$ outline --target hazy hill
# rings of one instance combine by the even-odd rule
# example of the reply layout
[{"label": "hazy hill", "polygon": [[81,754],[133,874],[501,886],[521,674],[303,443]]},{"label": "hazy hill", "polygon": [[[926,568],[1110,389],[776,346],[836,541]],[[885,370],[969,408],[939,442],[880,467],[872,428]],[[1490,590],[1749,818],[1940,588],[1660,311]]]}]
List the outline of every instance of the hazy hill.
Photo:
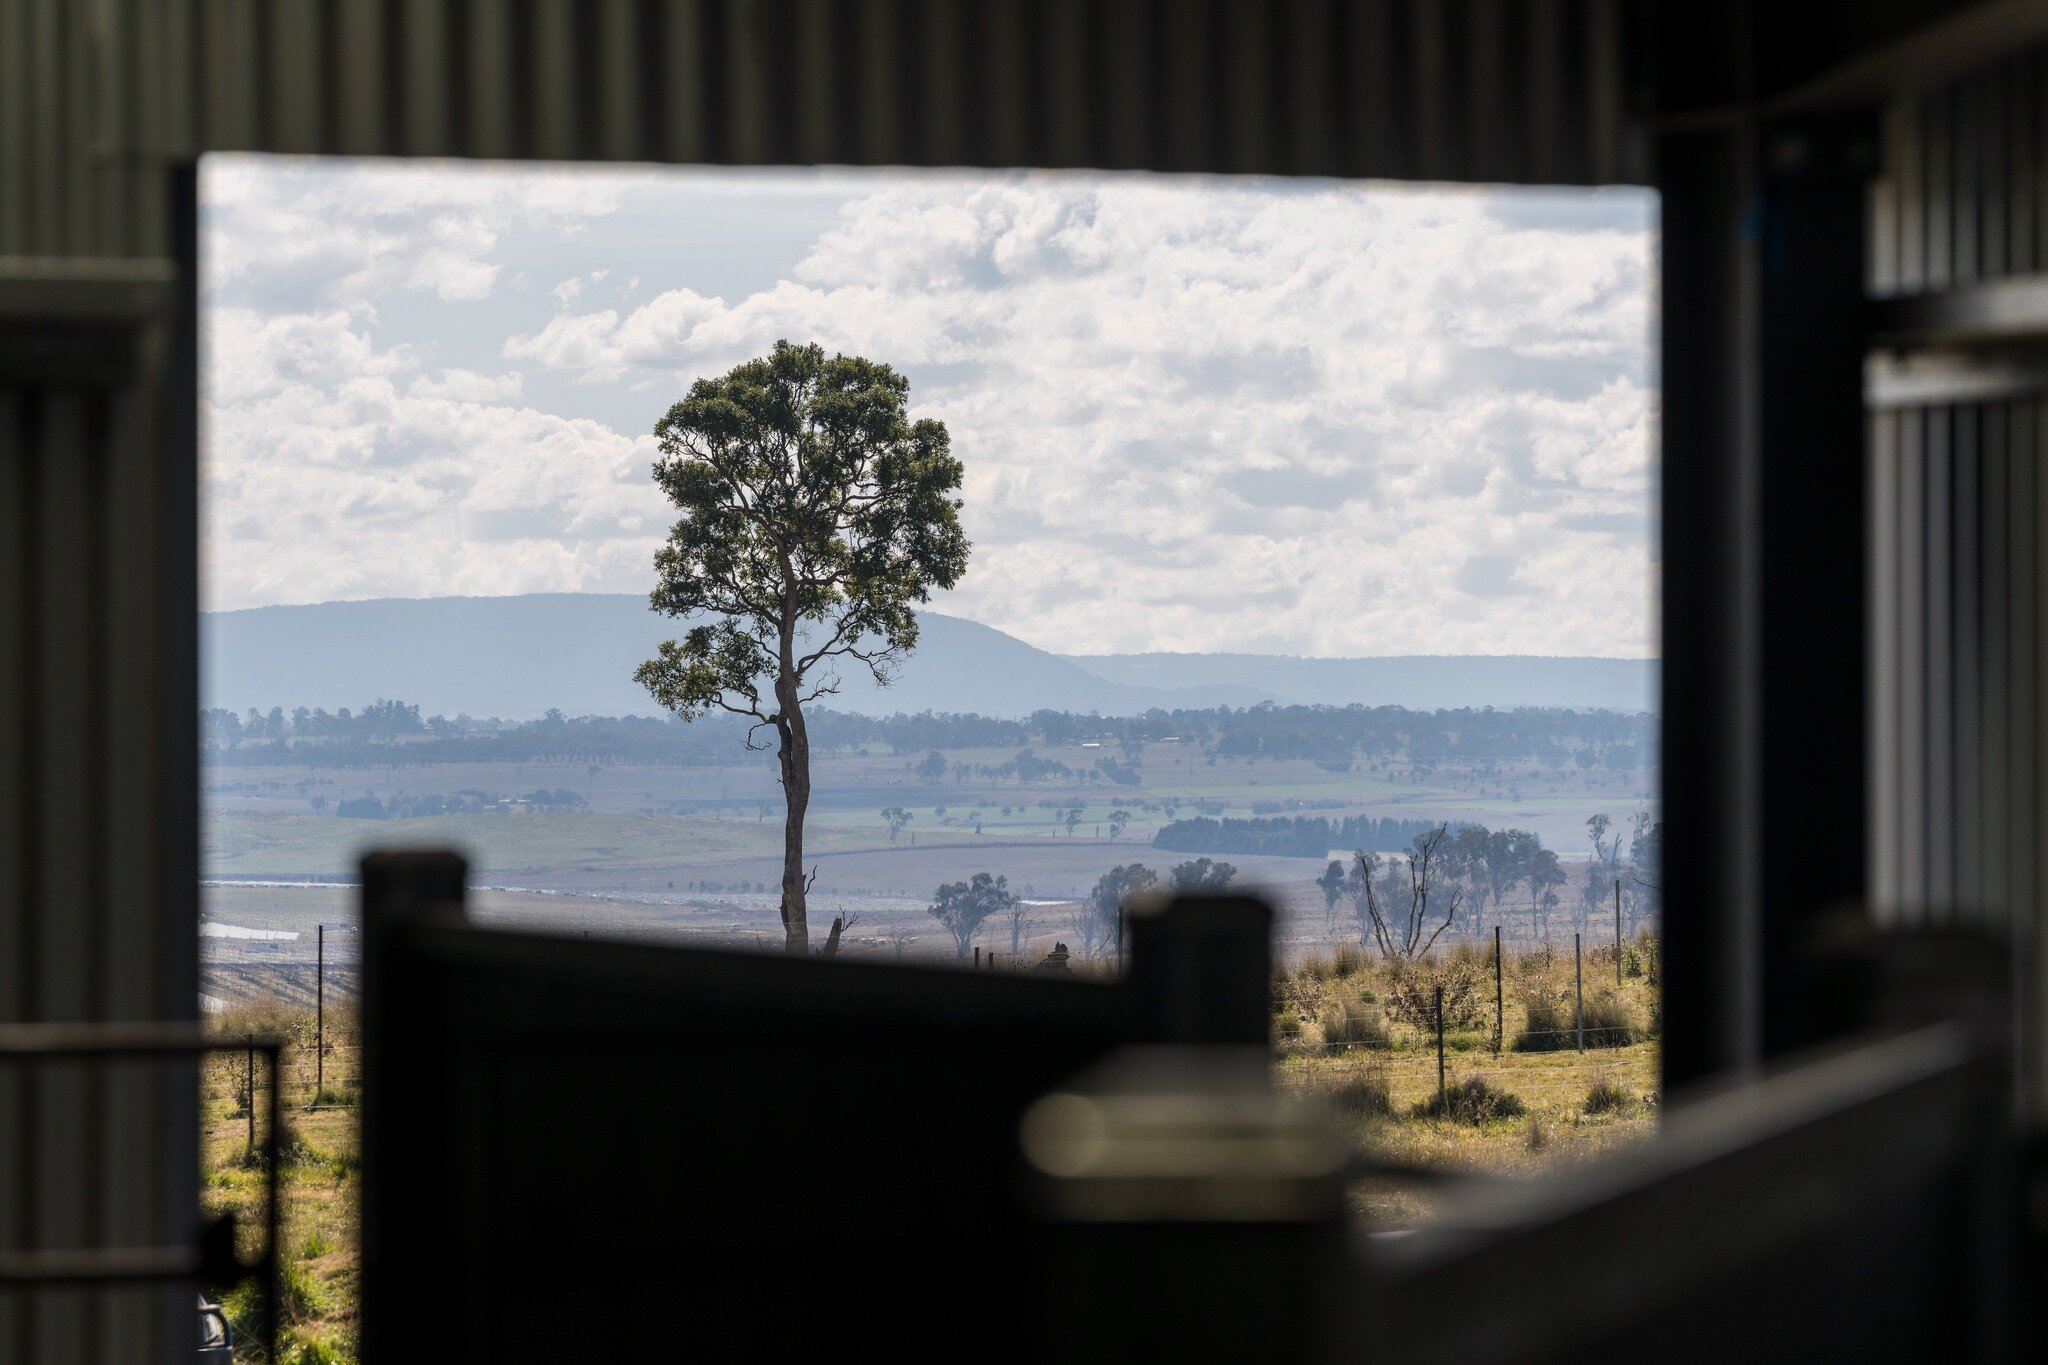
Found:
[{"label": "hazy hill", "polygon": [[[630,675],[680,624],[652,614],[638,595],[541,594],[490,598],[391,599],[270,607],[202,616],[202,693],[207,706],[354,708],[380,696],[419,703],[424,712],[529,719],[554,706],[570,714],[650,714],[655,708]],[[1245,706],[1262,700],[1434,706],[1544,704],[1640,709],[1650,705],[1654,665],[1638,661],[1486,658],[1320,660],[1250,655],[1130,655],[1064,659],[980,623],[925,612],[921,647],[886,691],[849,672],[833,708],[870,714],[933,709],[1018,717],[1040,708],[1131,715],[1153,707]]]},{"label": "hazy hill", "polygon": [[[554,706],[570,714],[655,714],[656,707],[631,676],[662,640],[675,637],[681,623],[655,615],[639,595],[540,594],[489,598],[388,599],[272,607],[208,614],[202,618],[202,694],[208,707],[355,707],[380,696],[416,702],[428,713],[529,719]],[[1119,685],[985,625],[925,612],[920,646],[888,689],[877,689],[863,671],[843,670],[843,691],[824,705],[869,714],[932,709],[1019,717],[1039,708],[1133,714],[1155,706],[1243,705],[1259,699],[1234,686],[1181,689]]]},{"label": "hazy hill", "polygon": [[1534,706],[1653,711],[1658,707],[1658,660],[1588,657],[1504,656],[1392,656],[1365,658],[1324,658],[1226,653],[1141,653],[1066,656],[1071,662],[1106,680],[1133,687],[1240,687],[1278,701],[1289,699],[1306,704],[1393,704],[1419,709]]}]

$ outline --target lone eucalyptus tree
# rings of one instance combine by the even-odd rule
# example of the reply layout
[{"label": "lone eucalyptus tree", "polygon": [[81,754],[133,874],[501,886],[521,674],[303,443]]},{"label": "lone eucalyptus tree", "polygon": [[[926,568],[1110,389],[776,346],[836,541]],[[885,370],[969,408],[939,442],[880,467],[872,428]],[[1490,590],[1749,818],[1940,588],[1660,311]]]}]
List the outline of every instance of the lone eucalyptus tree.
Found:
[{"label": "lone eucalyptus tree", "polygon": [[668,641],[634,675],[662,706],[688,721],[715,708],[751,719],[746,746],[765,749],[755,734],[772,730],[786,801],[781,913],[789,953],[809,950],[803,826],[812,784],[804,706],[838,690],[842,662],[865,668],[884,686],[919,638],[915,605],[959,581],[971,549],[958,520],[961,468],[941,422],[907,418],[908,382],[888,365],[779,341],[768,356],[745,362],[721,377],[702,379],[654,427],[660,451],[653,478],[682,514],[655,559],[654,610],[694,621],[680,641]]}]

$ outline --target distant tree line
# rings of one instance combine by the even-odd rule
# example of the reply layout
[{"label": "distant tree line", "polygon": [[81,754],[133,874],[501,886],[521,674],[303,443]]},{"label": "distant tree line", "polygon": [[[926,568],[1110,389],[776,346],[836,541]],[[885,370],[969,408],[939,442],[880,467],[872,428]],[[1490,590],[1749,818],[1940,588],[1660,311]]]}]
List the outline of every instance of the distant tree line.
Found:
[{"label": "distant tree line", "polygon": [[1352,816],[1335,822],[1324,817],[1236,818],[1217,819],[1204,817],[1175,820],[1162,827],[1152,840],[1152,847],[1175,852],[1325,858],[1332,849],[1398,850],[1438,827],[1439,821]]},{"label": "distant tree line", "polygon": [[[282,708],[273,706],[267,714],[250,707],[244,716],[224,707],[204,710],[200,715],[202,742],[210,747],[233,748],[245,740],[260,741],[349,738],[379,740],[426,733],[429,727],[420,717],[418,706],[379,698],[356,713],[345,707],[332,714],[323,709],[296,708],[288,718]],[[449,723],[436,716],[435,720],[445,726]]]},{"label": "distant tree line", "polygon": [[[947,749],[1008,749],[1017,756],[993,768],[999,776],[1031,781],[1073,776],[1075,770],[1034,750],[1096,742],[1108,750],[1088,770],[1115,784],[1135,785],[1138,761],[1148,745],[1186,745],[1209,760],[1308,760],[1338,772],[1358,761],[1404,760],[1429,768],[1441,763],[1534,762],[1560,767],[1631,769],[1655,761],[1656,720],[1648,715],[1553,709],[1411,711],[1400,707],[1265,706],[1171,711],[1124,718],[1041,710],[1026,721],[940,713],[873,717],[830,711],[807,712],[810,744],[820,754],[879,747],[898,755],[943,755]],[[570,717],[553,710],[539,720],[513,723],[421,715],[417,705],[379,699],[358,712],[271,708],[268,713],[212,709],[201,714],[202,744],[214,756],[233,751],[236,763],[371,767],[402,763],[572,760],[679,765],[727,761],[748,727],[743,718],[713,714],[686,725],[666,716]],[[942,776],[937,768],[920,768],[929,781]]]},{"label": "distant tree line", "polygon": [[[505,804],[496,794],[476,789],[464,789],[449,794],[396,795],[382,799],[373,794],[337,802],[333,812],[339,817],[365,819],[406,819],[448,814],[472,814],[500,810]],[[508,799],[513,803],[550,812],[578,811],[587,808],[587,799],[570,789],[537,789]],[[324,798],[315,798],[319,805],[324,805]]]}]

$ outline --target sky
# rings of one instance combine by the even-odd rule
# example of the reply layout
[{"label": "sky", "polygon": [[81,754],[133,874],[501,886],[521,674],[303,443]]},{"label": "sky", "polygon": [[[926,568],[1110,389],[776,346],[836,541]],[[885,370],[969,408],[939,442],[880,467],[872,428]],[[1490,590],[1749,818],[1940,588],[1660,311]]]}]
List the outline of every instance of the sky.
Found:
[{"label": "sky", "polygon": [[202,165],[203,593],[209,610],[360,598],[646,591],[673,512],[651,481],[654,423],[690,386],[788,339],[886,361],[909,378],[912,415],[944,421],[965,469],[962,518],[975,549],[966,577],[931,604],[1061,653],[1224,650],[1323,656],[1510,653],[1656,656],[1654,196],[1645,191],[1528,191],[1261,179],[1031,173],[617,169],[212,156]]}]

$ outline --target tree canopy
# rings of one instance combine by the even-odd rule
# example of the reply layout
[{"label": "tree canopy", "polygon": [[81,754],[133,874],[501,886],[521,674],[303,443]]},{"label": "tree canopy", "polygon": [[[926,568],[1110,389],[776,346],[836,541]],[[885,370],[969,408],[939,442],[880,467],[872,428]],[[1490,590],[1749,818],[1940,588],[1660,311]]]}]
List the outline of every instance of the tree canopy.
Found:
[{"label": "tree canopy", "polygon": [[865,667],[883,685],[919,637],[915,606],[959,581],[970,549],[958,517],[962,469],[941,422],[908,419],[908,381],[887,365],[784,342],[722,376],[701,379],[656,424],[655,482],[682,513],[655,559],[654,610],[692,623],[680,640],[666,641],[634,675],[662,706],[685,720],[718,709],[749,720],[748,745],[762,728],[772,731],[786,800],[782,914],[788,950],[802,953],[808,940],[802,827],[810,795],[809,740],[802,708],[837,691],[841,665]]},{"label": "tree canopy", "polygon": [[1018,900],[1008,890],[1006,877],[979,872],[969,880],[939,886],[928,911],[954,938],[957,956],[964,958],[968,955],[974,934],[991,916],[1011,910]]}]

